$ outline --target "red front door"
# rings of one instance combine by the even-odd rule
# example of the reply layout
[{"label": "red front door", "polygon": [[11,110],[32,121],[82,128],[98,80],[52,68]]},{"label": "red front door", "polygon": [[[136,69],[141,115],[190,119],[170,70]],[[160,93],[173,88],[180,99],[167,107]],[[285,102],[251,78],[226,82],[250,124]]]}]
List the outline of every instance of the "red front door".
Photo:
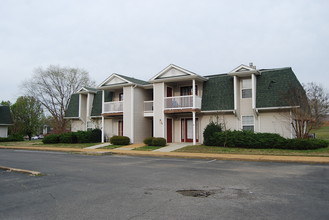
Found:
[{"label": "red front door", "polygon": [[[193,119],[191,118],[184,118],[186,119],[181,119],[181,141],[184,142],[193,142]],[[198,119],[196,119],[196,140],[198,143]]]},{"label": "red front door", "polygon": [[173,125],[172,121],[173,122],[171,118],[167,118],[167,143],[172,143],[172,125],[173,127],[172,123]]}]

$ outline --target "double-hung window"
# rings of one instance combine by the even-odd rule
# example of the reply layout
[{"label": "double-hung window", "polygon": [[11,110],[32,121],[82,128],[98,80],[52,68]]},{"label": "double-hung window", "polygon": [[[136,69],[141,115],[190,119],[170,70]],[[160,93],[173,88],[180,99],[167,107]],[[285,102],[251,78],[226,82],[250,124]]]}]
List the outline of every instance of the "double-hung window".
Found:
[{"label": "double-hung window", "polygon": [[241,84],[242,89],[241,90],[242,98],[251,98],[252,96],[252,86],[251,79],[242,79]]},{"label": "double-hung window", "polygon": [[254,116],[242,116],[242,130],[245,130],[254,131]]}]

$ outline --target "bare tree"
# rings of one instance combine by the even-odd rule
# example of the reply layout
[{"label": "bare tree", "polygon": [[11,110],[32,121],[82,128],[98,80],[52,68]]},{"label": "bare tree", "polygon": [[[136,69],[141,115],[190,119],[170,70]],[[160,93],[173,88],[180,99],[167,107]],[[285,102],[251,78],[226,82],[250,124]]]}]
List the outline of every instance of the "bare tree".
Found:
[{"label": "bare tree", "polygon": [[313,128],[314,122],[314,118],[313,118],[311,113],[309,104],[305,91],[301,85],[291,85],[287,92],[284,96],[284,98],[286,102],[291,108],[290,112],[291,122],[292,127],[294,130],[297,138],[308,138],[310,130]]},{"label": "bare tree", "polygon": [[26,81],[25,81],[23,85],[25,89],[27,94],[36,98],[48,111],[54,119],[55,125],[55,130],[59,132],[64,131],[67,125],[67,121],[64,118],[65,112],[68,106],[71,94],[75,92],[79,89],[84,86],[95,86],[95,82],[89,78],[89,73],[82,69],[76,68],[62,67],[53,65],[49,65],[46,69],[40,67],[34,70],[34,74],[32,78]]},{"label": "bare tree", "polygon": [[307,96],[311,114],[313,119],[315,120],[315,126],[318,127],[322,124],[326,116],[329,112],[329,93],[325,91],[325,90],[321,85],[314,82],[311,82],[304,85],[303,84]]}]

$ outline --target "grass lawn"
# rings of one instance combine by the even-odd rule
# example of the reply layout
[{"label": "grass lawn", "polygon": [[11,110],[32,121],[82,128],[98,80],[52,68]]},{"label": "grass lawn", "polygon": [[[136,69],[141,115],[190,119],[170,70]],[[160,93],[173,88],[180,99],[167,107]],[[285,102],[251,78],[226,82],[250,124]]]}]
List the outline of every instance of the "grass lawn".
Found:
[{"label": "grass lawn", "polygon": [[323,139],[329,141],[329,126],[323,126],[323,127],[316,129],[312,129],[310,133],[314,133],[316,134],[316,138]]},{"label": "grass lawn", "polygon": [[133,150],[142,151],[152,151],[163,147],[159,146],[144,146],[142,147],[141,147],[133,149]]},{"label": "grass lawn", "polygon": [[8,146],[27,147],[41,147],[39,148],[46,147],[50,147],[67,148],[83,148],[93,146],[101,143],[85,143],[67,144],[63,143],[53,144],[42,144],[44,143],[40,140],[30,140],[32,141],[28,141],[10,142],[0,142],[0,146]]},{"label": "grass lawn", "polygon": [[180,152],[201,153],[208,153],[229,154],[248,154],[265,155],[298,156],[329,156],[329,147],[320,149],[312,150],[295,150],[273,149],[253,149],[239,148],[219,147],[200,145],[191,145],[177,150],[174,152]]},{"label": "grass lawn", "polygon": [[113,149],[126,146],[127,145],[110,145],[103,147],[97,149]]}]

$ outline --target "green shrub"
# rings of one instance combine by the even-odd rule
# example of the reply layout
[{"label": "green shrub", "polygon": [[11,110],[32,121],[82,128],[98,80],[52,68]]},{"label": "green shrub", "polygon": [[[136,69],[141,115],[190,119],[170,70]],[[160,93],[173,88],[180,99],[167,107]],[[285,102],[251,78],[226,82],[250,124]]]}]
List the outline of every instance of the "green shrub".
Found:
[{"label": "green shrub", "polygon": [[166,139],[161,137],[153,137],[152,144],[152,146],[165,146],[166,144]]},{"label": "green shrub", "polygon": [[44,144],[52,144],[59,143],[59,139],[60,135],[56,134],[50,134],[46,136],[45,136],[42,141]]},{"label": "green shrub", "polygon": [[20,141],[24,141],[24,139],[22,135],[16,134],[11,135],[7,136],[9,137],[3,138],[4,137],[0,138],[0,142],[13,142]]},{"label": "green shrub", "polygon": [[62,143],[77,143],[77,137],[75,132],[67,132],[69,133],[64,133],[59,136],[59,142]]},{"label": "green shrub", "polygon": [[315,139],[286,139],[277,134],[269,133],[256,133],[249,131],[225,131],[221,132],[215,132],[215,133],[211,142],[212,146],[234,147],[245,148],[263,148],[261,149],[270,148],[284,149],[305,150],[316,149],[320,148],[324,148],[328,146],[328,142],[323,140]]},{"label": "green shrub", "polygon": [[222,130],[221,124],[213,123],[215,122],[210,122],[206,127],[203,133],[204,139],[204,144],[209,146],[213,146],[215,145],[215,141],[214,136],[216,132],[221,132]]},{"label": "green shrub", "polygon": [[76,132],[77,142],[80,143],[89,143],[93,142],[91,140],[91,131],[78,131]]},{"label": "green shrub", "polygon": [[91,132],[91,143],[94,143],[101,142],[102,131],[99,129],[93,129]]},{"label": "green shrub", "polygon": [[145,145],[152,146],[153,137],[147,137],[149,138],[145,138],[143,142]]},{"label": "green shrub", "polygon": [[114,145],[126,145],[130,144],[130,138],[126,136],[114,136],[110,138],[110,143]]}]

